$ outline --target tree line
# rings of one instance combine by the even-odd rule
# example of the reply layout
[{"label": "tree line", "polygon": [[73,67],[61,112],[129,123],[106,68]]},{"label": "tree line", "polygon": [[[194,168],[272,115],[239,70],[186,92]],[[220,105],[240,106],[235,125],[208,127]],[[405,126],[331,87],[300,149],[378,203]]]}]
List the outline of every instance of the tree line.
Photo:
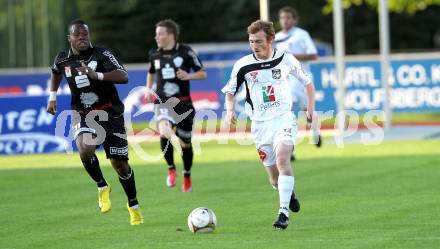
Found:
[{"label": "tree line", "polygon": [[[2,51],[0,58],[0,67],[48,66],[57,52],[68,47],[66,38],[68,22],[75,18],[80,18],[89,23],[93,42],[110,48],[116,52],[125,63],[138,63],[146,61],[147,51],[155,46],[154,37],[156,22],[170,17],[180,24],[181,30],[180,41],[187,43],[206,43],[240,41],[247,41],[246,27],[259,17],[259,0],[222,0],[208,1],[186,0],[176,1],[168,0],[93,0],[0,0],[0,44]],[[390,35],[392,52],[413,51],[431,51],[440,49],[440,0],[425,0],[428,4],[422,5],[413,5],[414,1],[400,0],[390,0]],[[379,50],[379,37],[377,0],[343,0],[346,8],[344,13],[346,48],[348,54],[375,53]],[[288,4],[296,8],[299,14],[299,26],[309,31],[313,39],[333,44],[333,32],[331,6],[332,0],[322,1],[298,0],[270,0],[270,17],[278,29],[277,14],[278,9]]]}]

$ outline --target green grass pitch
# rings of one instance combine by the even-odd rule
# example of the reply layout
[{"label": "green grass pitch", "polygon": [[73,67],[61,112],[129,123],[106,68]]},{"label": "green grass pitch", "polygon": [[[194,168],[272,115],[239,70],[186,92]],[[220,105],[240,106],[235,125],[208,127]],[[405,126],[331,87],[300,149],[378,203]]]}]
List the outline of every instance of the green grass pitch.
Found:
[{"label": "green grass pitch", "polygon": [[[202,143],[201,153],[195,155],[195,164],[193,170],[193,193],[181,193],[180,186],[182,179],[180,158],[175,154],[179,173],[178,186],[172,190],[165,187],[166,169],[162,160],[155,162],[144,162],[131,151],[131,164],[135,171],[138,194],[146,224],[135,227],[129,225],[125,196],[114,172],[102,152],[98,154],[106,180],[113,185],[112,200],[113,208],[108,214],[100,214],[97,207],[97,190],[82,167],[77,154],[18,156],[0,157],[0,248],[180,248],[253,248],[338,248],[439,248],[440,240],[440,140],[414,141],[386,142],[380,145],[368,146],[355,144],[339,149],[332,145],[324,145],[321,149],[305,144],[299,145],[297,149],[298,160],[294,163],[295,189],[302,203],[302,211],[298,214],[291,214],[291,224],[286,231],[274,230],[271,226],[278,208],[278,194],[269,185],[265,171],[259,161],[253,145],[239,146],[234,142],[220,145],[216,142]],[[215,211],[219,223],[216,231],[211,234],[193,235],[187,228],[186,219],[192,208],[207,206]],[[159,153],[159,143],[148,143],[142,147],[151,154]]]}]

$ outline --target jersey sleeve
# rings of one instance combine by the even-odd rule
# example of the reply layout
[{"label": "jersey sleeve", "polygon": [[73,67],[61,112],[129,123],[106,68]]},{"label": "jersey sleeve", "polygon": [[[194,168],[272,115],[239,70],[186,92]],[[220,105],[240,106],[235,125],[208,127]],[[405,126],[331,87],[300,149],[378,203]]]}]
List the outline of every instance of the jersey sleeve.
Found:
[{"label": "jersey sleeve", "polygon": [[222,92],[226,94],[227,93],[233,94],[234,95],[239,91],[240,87],[243,82],[238,82],[238,72],[240,68],[239,63],[240,62],[236,62],[234,65],[231,73],[230,78],[226,84],[222,89]]},{"label": "jersey sleeve", "polygon": [[108,72],[116,70],[121,70],[125,72],[127,72],[123,65],[120,62],[113,54],[110,50],[105,49],[102,53],[103,57],[102,64],[105,70]]},{"label": "jersey sleeve", "polygon": [[301,65],[301,64],[293,55],[289,54],[285,54],[286,58],[287,58],[290,69],[290,74],[297,78],[299,82],[304,85],[304,86],[312,83],[312,80],[310,75],[304,71]]},{"label": "jersey sleeve", "polygon": [[310,36],[308,32],[306,31],[305,30],[304,36],[304,40],[306,47],[306,54],[317,54],[317,49]]},{"label": "jersey sleeve", "polygon": [[59,75],[63,74],[62,73],[61,69],[59,65],[60,58],[62,57],[63,53],[59,53],[55,58],[52,67],[51,65],[51,69],[52,73]]},{"label": "jersey sleeve", "polygon": [[155,74],[156,72],[155,64],[153,56],[154,52],[154,50],[153,49],[148,52],[148,61],[150,65],[150,67],[148,71],[151,74]]},{"label": "jersey sleeve", "polygon": [[189,60],[190,58],[189,64],[193,71],[196,72],[202,69],[203,67],[203,65],[201,61],[195,52],[190,48],[189,48],[188,52]]}]

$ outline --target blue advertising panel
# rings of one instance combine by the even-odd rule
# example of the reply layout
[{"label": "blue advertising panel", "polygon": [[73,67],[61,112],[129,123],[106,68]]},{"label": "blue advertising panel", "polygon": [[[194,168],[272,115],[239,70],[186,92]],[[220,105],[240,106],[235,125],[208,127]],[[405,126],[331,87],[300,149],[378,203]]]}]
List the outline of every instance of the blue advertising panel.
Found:
[{"label": "blue advertising panel", "polygon": [[[41,153],[64,152],[71,147],[72,138],[69,139],[70,118],[66,114],[63,125],[59,122],[60,136],[55,136],[55,129],[57,124],[57,120],[62,121],[62,118],[58,118],[59,114],[54,116],[46,112],[47,98],[40,96],[34,97],[25,96],[21,97],[0,97],[0,155],[7,154],[30,154]],[[61,97],[58,102],[58,109],[68,109],[70,98],[66,97]]]},{"label": "blue advertising panel", "polygon": [[[394,112],[429,112],[440,111],[440,59],[429,59],[425,60],[397,60],[391,62],[390,75],[389,79],[391,84],[390,101],[391,106]],[[372,110],[382,109],[382,103],[385,97],[380,78],[380,63],[377,61],[362,61],[358,62],[347,62],[345,72],[345,80],[346,92],[345,105],[348,110],[353,110],[361,112]],[[336,74],[334,63],[316,63],[311,65],[311,70],[315,80],[315,84],[317,91],[317,110],[336,110],[336,91],[337,87]]]}]

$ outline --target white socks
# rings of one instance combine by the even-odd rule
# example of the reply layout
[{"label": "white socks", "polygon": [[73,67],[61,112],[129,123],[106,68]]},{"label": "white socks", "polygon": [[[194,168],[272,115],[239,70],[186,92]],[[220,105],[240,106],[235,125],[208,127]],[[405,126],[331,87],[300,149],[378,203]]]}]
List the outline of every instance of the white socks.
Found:
[{"label": "white socks", "polygon": [[288,215],[288,210],[291,197],[294,187],[294,177],[292,176],[283,175],[279,175],[278,180],[278,188],[280,203],[280,212],[283,212],[287,217]]}]

